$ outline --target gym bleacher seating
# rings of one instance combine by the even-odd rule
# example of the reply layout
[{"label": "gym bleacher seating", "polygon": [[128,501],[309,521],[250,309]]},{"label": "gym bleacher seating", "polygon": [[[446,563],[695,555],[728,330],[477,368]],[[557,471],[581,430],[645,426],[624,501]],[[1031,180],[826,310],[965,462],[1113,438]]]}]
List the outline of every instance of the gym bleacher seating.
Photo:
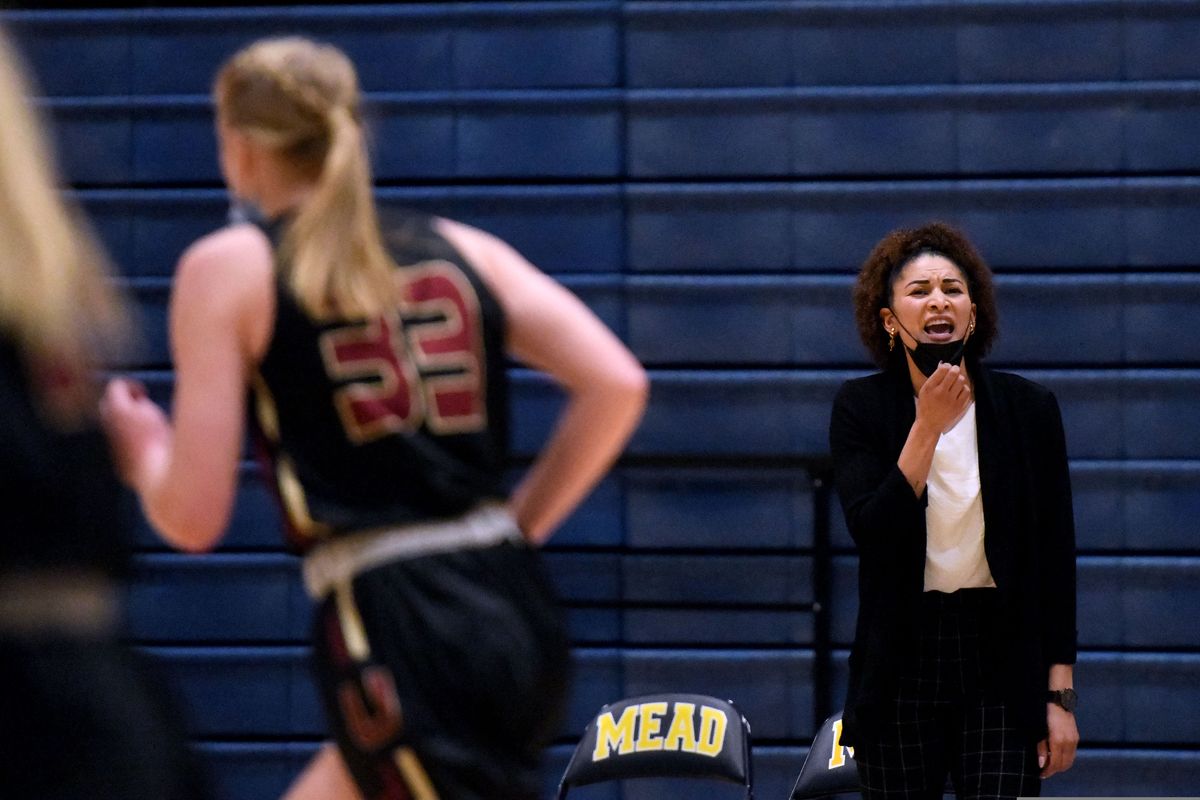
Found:
[{"label": "gym bleacher seating", "polygon": [[[1001,335],[991,361],[1051,386],[1063,406],[1073,478],[1079,550],[1081,749],[1076,768],[1044,785],[1054,795],[1189,795],[1200,782],[1200,543],[1200,334],[1200,4],[1175,0],[554,0],[190,9],[8,11],[0,15],[32,62],[72,193],[84,206],[141,306],[146,345],[129,365],[165,401],[171,380],[165,321],[170,274],[183,246],[225,220],[207,93],[216,66],[239,46],[265,34],[300,32],[342,45],[361,68],[380,202],[451,215],[501,235],[583,297],[651,369],[652,405],[625,459],[553,541],[546,556],[568,608],[577,668],[571,714],[545,770],[550,795],[580,730],[597,707],[625,696],[677,690],[731,698],[751,721],[758,798],[786,798],[817,724],[843,697],[856,594],[854,550],[825,483],[829,405],[840,382],[870,370],[849,315],[854,270],[888,229],[940,217],[963,226],[998,273]],[[323,724],[306,666],[309,613],[294,557],[283,552],[272,497],[248,460],[231,529],[217,553],[200,558],[171,553],[145,528],[129,607],[132,640],[166,663],[190,709],[192,730],[229,800],[277,796],[316,748]],[[561,399],[547,380],[514,368],[514,477],[545,437]],[[581,788],[581,798],[658,798],[648,786]],[[830,595],[818,610],[821,569]],[[813,533],[828,514],[828,543]]]}]

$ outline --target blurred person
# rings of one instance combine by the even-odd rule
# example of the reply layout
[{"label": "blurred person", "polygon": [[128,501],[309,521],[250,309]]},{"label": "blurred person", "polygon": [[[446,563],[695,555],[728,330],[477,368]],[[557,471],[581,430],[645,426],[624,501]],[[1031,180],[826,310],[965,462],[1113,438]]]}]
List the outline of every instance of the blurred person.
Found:
[{"label": "blurred person", "polygon": [[[249,393],[255,428],[284,508],[290,542],[303,554],[306,586],[318,605],[313,634],[315,673],[336,745],[326,745],[290,789],[288,798],[532,798],[538,796],[540,750],[559,730],[568,680],[568,643],[560,612],[535,550],[595,486],[620,452],[641,416],[647,391],[645,372],[623,345],[579,300],[492,235],[450,220],[406,212],[380,217],[373,201],[355,69],[342,51],[298,37],[256,41],[220,67],[214,89],[221,168],[235,205],[250,222],[230,225],[195,242],[180,258],[171,301],[170,328],[176,380],[171,419],[126,380],[111,383],[104,399],[108,424],[121,445],[123,474],[140,495],[148,519],[174,547],[201,553],[215,546],[229,522]],[[506,353],[552,377],[569,395],[554,432],[511,497],[502,486],[507,457]]]},{"label": "blurred person", "polygon": [[1058,403],[1050,390],[1021,377],[991,369],[982,363],[998,331],[991,271],[962,232],[941,223],[892,231],[879,242],[862,265],[853,296],[859,335],[881,369],[877,374],[845,382],[835,400],[830,429],[836,486],[859,557],[859,604],[841,743],[853,747],[865,798],[941,798],[948,774],[959,798],[1009,798],[1038,795],[1041,780],[1072,767],[1078,740],[1072,667],[1076,660],[1076,604],[1074,523],[1065,439]]},{"label": "blurred person", "polygon": [[205,792],[179,720],[149,664],[118,642],[122,610],[120,581],[127,578],[132,549],[129,508],[95,411],[101,388],[92,375],[129,341],[127,309],[109,281],[106,261],[80,217],[61,197],[43,126],[30,107],[26,71],[7,35],[0,31],[0,502],[7,518],[0,546],[0,795],[5,798],[163,800],[204,797]]}]

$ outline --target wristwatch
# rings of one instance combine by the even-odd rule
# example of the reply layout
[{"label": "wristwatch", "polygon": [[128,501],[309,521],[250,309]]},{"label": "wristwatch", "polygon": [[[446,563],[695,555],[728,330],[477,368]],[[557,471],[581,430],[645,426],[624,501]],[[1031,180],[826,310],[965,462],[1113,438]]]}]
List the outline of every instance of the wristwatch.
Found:
[{"label": "wristwatch", "polygon": [[1076,692],[1072,687],[1057,691],[1048,691],[1046,697],[1046,702],[1055,704],[1059,706],[1069,713],[1074,713],[1078,704],[1078,696]]}]

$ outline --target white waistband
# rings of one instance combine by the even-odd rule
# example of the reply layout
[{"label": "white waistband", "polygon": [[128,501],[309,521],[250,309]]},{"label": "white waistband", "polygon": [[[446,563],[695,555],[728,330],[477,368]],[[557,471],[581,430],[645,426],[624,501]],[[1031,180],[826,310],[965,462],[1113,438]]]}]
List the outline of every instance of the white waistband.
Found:
[{"label": "white waistband", "polygon": [[110,580],[101,575],[85,572],[46,570],[0,573],[0,634],[31,635],[42,633],[82,636],[107,636],[116,632],[120,610],[117,590]]},{"label": "white waistband", "polygon": [[523,542],[523,536],[505,505],[498,503],[487,503],[457,518],[350,534],[325,541],[305,556],[302,569],[306,590],[313,599],[321,599],[335,587],[370,569],[393,561],[458,550],[483,548],[507,541]]}]

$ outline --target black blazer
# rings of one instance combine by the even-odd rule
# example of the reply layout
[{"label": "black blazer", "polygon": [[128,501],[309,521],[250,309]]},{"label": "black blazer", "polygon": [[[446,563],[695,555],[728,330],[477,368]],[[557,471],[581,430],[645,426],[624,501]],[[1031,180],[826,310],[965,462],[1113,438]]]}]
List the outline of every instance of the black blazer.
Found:
[{"label": "black blazer", "polygon": [[[969,364],[975,395],[980,477],[985,526],[985,551],[998,593],[998,607],[985,638],[985,659],[995,687],[1019,709],[1019,723],[1032,739],[1043,738],[1046,727],[1045,694],[1050,664],[1074,664],[1077,654],[1074,525],[1065,440],[1057,401],[1048,389],[1019,376]],[[895,687],[895,666],[915,645],[919,603],[924,587],[927,493],[917,497],[896,463],[915,419],[914,394],[905,363],[897,359],[886,371],[844,383],[835,399],[830,428],[836,487],[859,558],[859,610],[852,652],[842,742],[851,745],[860,726],[870,724],[872,705],[888,698]]]}]

